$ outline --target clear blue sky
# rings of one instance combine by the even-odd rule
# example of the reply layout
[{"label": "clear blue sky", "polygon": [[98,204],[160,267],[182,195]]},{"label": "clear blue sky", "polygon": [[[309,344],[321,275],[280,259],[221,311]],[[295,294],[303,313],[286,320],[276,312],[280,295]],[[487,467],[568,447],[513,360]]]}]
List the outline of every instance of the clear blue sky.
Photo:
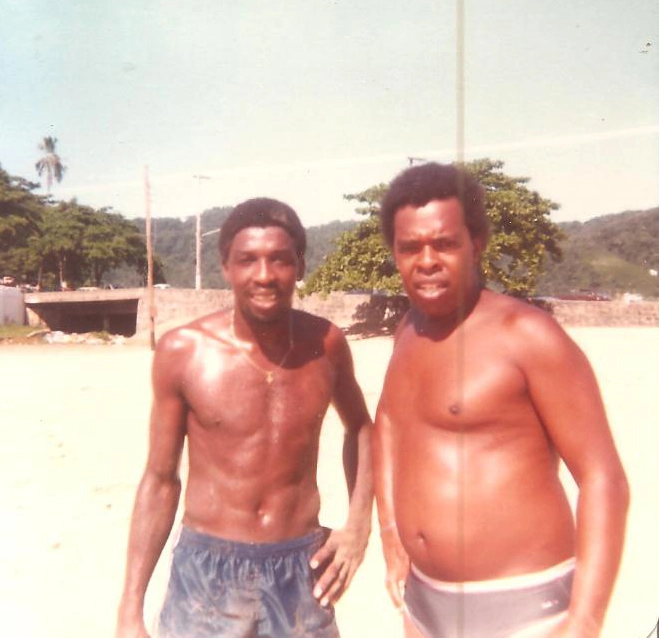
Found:
[{"label": "clear blue sky", "polygon": [[[36,180],[37,145],[46,134],[58,137],[58,151],[69,169],[52,195],[98,207],[111,206],[128,217],[144,216],[143,166],[148,164],[152,183],[152,211],[155,216],[187,216],[214,205],[232,205],[250,196],[276,196],[294,205],[307,226],[351,217],[352,207],[341,196],[390,179],[406,166],[408,155],[449,162],[455,158],[456,122],[455,1],[399,0],[137,0],[89,1],[0,0],[0,164],[10,173]],[[466,158],[488,157],[504,160],[506,173],[531,177],[531,187],[561,205],[554,220],[585,220],[597,215],[659,205],[659,2],[655,0],[466,0]],[[197,173],[212,178],[199,182],[192,177]]]}]

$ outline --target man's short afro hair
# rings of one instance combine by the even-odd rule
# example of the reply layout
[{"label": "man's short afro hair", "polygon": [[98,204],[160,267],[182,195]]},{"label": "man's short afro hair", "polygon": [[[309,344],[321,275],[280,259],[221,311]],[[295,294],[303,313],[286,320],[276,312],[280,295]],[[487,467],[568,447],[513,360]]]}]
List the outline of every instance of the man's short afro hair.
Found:
[{"label": "man's short afro hair", "polygon": [[393,179],[381,203],[380,210],[381,229],[388,245],[392,248],[394,240],[394,220],[396,212],[407,205],[422,206],[433,200],[444,200],[455,196],[461,203],[465,218],[465,223],[472,237],[480,237],[487,241],[489,233],[489,223],[485,211],[484,190],[472,174],[464,168],[451,164],[427,163],[406,169]]}]

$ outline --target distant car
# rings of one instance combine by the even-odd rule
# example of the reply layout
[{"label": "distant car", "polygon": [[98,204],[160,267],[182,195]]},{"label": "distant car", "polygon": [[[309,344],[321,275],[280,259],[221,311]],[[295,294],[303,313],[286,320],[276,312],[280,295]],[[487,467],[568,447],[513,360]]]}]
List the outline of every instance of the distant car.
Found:
[{"label": "distant car", "polygon": [[588,290],[580,290],[578,291],[565,294],[557,295],[555,299],[562,300],[566,300],[570,301],[574,300],[581,301],[610,301],[611,297],[608,293]]},{"label": "distant car", "polygon": [[643,295],[636,293],[625,292],[622,297],[625,304],[630,305],[628,304],[639,303],[643,301]]},{"label": "distant car", "polygon": [[154,288],[159,289],[170,289],[171,287],[172,286],[166,283],[158,283],[154,285]]},{"label": "distant car", "polygon": [[100,290],[100,288],[96,286],[83,286],[76,289],[79,291],[87,292],[98,291]]}]

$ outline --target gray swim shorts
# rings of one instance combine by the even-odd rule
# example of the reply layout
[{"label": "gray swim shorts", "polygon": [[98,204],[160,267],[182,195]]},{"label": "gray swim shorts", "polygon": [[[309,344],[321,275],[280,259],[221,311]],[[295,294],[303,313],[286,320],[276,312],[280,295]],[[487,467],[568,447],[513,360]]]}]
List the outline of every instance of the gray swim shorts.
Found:
[{"label": "gray swim shorts", "polygon": [[236,542],[200,533],[184,527],[174,550],[169,584],[158,627],[157,638],[339,638],[333,607],[323,608],[311,594],[317,577],[309,565],[309,560],[329,535],[329,530],[321,528],[306,536],[277,543],[260,544]]},{"label": "gray swim shorts", "polygon": [[405,601],[410,618],[423,635],[429,638],[542,638],[550,635],[552,630],[565,618],[569,604],[575,562],[573,558],[551,568],[538,572],[494,580],[459,583],[448,583],[430,578],[421,572],[413,565],[407,580],[405,590]]}]

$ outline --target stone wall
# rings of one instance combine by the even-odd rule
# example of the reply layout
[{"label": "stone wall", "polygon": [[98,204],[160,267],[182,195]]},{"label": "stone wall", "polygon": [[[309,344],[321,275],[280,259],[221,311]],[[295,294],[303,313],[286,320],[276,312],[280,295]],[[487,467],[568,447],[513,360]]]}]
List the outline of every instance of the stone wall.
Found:
[{"label": "stone wall", "polygon": [[[185,322],[219,310],[230,308],[233,304],[233,293],[228,290],[165,289],[154,291],[154,303],[156,311],[155,324],[159,327],[164,328]],[[340,327],[347,327],[354,323],[357,307],[370,301],[370,295],[360,294],[331,293],[325,297],[315,294],[301,299],[295,296],[293,307],[325,317]],[[146,294],[139,300],[136,324],[136,333],[140,334],[149,330],[149,315]]]},{"label": "stone wall", "polygon": [[[626,304],[622,301],[550,301],[541,304],[564,326],[659,326],[659,301],[648,301]],[[200,316],[232,306],[233,298],[230,290],[214,290],[169,289],[153,291],[156,308],[156,325],[160,328],[176,325]],[[365,294],[336,293],[325,296],[315,294],[301,299],[295,298],[294,307],[325,317],[342,328],[347,328],[359,320],[358,309],[368,304],[372,296]],[[136,333],[148,332],[149,324],[148,309],[144,295],[138,305]]]},{"label": "stone wall", "polygon": [[622,301],[551,301],[544,304],[546,308],[562,325],[569,326],[659,326],[659,301],[643,301],[628,304]]}]

